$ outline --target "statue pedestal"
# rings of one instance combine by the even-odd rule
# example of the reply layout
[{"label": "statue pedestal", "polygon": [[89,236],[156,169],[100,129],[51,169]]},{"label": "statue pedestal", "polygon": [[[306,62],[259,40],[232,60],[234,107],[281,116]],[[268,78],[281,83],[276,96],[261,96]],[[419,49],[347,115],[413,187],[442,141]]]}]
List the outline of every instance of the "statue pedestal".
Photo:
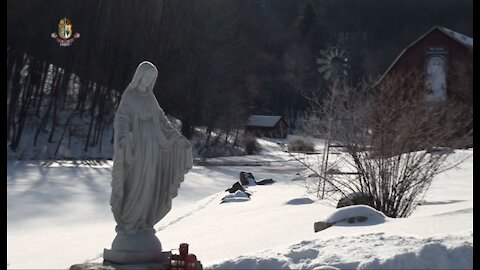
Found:
[{"label": "statue pedestal", "polygon": [[155,231],[153,230],[144,231],[134,234],[126,234],[118,233],[112,244],[112,249],[104,249],[103,259],[104,257],[104,265],[112,266],[116,269],[167,269],[169,265],[169,260],[170,252],[162,252],[161,243],[155,235]]}]

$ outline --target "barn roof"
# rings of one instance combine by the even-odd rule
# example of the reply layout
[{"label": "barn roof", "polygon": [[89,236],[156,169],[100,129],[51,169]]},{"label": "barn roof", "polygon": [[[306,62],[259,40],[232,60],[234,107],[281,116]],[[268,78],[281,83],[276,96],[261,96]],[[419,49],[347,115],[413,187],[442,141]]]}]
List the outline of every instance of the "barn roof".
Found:
[{"label": "barn roof", "polygon": [[280,121],[282,117],[280,116],[257,115],[251,115],[248,120],[247,122],[247,126],[264,127],[273,127]]},{"label": "barn roof", "polygon": [[403,56],[403,54],[415,44],[421,40],[433,31],[437,29],[454,40],[458,42],[462,45],[466,47],[471,51],[473,51],[473,38],[464,35],[444,27],[439,26],[435,26],[432,28],[427,32],[409,45],[403,50],[387,69],[385,72],[377,82],[378,83],[383,80],[383,79],[393,67],[398,60]]},{"label": "barn roof", "polygon": [[450,37],[463,45],[467,47],[471,50],[473,50],[473,38],[469,37],[459,33],[446,28],[437,26],[437,28]]}]

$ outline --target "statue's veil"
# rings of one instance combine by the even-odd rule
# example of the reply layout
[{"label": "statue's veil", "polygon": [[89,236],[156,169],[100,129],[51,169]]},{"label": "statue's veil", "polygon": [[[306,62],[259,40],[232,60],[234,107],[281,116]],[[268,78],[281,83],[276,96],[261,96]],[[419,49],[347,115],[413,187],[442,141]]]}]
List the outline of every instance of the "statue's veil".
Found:
[{"label": "statue's veil", "polygon": [[127,85],[126,91],[133,90],[135,90],[144,74],[149,71],[153,73],[154,74],[154,78],[151,83],[148,87],[148,91],[149,93],[153,93],[153,89],[156,82],[156,79],[158,75],[158,71],[156,67],[150,62],[149,61],[145,61],[141,63],[138,66],[132,80],[128,86]]}]

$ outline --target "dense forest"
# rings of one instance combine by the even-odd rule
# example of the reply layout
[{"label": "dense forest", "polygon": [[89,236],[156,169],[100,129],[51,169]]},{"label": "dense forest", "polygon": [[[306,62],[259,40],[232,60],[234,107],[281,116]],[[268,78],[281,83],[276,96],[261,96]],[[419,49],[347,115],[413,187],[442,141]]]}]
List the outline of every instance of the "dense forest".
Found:
[{"label": "dense forest", "polygon": [[[148,60],[155,64],[159,72],[154,91],[160,105],[166,113],[181,120],[181,131],[188,138],[193,137],[195,128],[204,127],[207,134],[217,130],[227,138],[242,129],[250,114],[272,114],[285,116],[291,128],[295,127],[295,121],[308,110],[308,93],[325,91],[326,77],[319,75],[317,60],[323,51],[333,47],[341,48],[348,63],[348,80],[353,84],[367,77],[379,76],[405,47],[436,24],[473,37],[473,1],[469,0],[315,0],[208,0],[204,1],[182,0],[149,0],[141,1],[111,0],[94,1],[76,0],[59,1],[7,0],[7,151],[14,153],[25,147],[36,147],[48,144],[55,145],[53,151],[43,156],[51,158],[59,157],[58,149],[71,147],[70,137],[81,139],[83,152],[94,148],[101,152],[112,142],[112,121],[119,98],[132,77],[136,67],[142,60]],[[50,35],[58,30],[59,20],[65,17],[73,22],[73,32],[81,34],[70,47],[61,47]]]}]

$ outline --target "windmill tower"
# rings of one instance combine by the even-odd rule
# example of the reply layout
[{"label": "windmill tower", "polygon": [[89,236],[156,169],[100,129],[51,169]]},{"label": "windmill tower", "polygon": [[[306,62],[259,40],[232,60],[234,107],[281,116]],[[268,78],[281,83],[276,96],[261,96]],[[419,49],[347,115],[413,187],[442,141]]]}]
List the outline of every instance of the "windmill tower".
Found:
[{"label": "windmill tower", "polygon": [[[338,145],[331,144],[332,129],[334,118],[334,113],[335,99],[337,94],[337,90],[340,84],[345,80],[348,75],[349,63],[348,54],[346,50],[336,47],[332,47],[325,50],[320,51],[320,56],[317,60],[317,64],[319,65],[318,72],[323,75],[323,78],[330,83],[331,87],[330,100],[327,101],[326,115],[327,119],[327,130],[323,148],[321,165],[320,169],[321,179],[319,182],[317,190],[317,196],[324,200],[325,190],[325,180],[329,171],[329,157],[331,153],[331,148],[336,148],[340,146]],[[320,197],[320,189],[322,193]]]}]

